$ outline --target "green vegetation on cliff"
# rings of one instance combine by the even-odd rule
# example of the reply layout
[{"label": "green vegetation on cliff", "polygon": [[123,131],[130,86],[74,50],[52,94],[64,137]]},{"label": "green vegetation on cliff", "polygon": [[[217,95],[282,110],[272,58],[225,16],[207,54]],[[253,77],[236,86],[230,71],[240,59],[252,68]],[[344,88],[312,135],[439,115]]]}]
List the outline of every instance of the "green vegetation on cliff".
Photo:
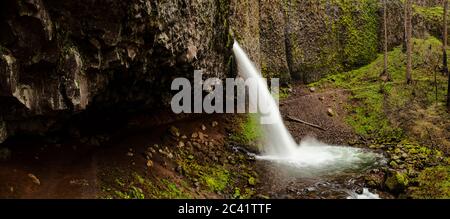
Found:
[{"label": "green vegetation on cliff", "polygon": [[[415,50],[413,56],[413,62],[415,67],[413,75],[416,81],[415,86],[409,86],[405,85],[405,57],[400,46],[388,53],[389,64],[388,69],[392,77],[392,81],[385,83],[380,82],[380,75],[383,70],[383,56],[379,54],[377,59],[368,65],[352,71],[344,73],[331,75],[310,86],[314,86],[328,84],[351,91],[352,94],[351,99],[360,104],[359,107],[353,108],[346,121],[355,129],[358,134],[366,135],[387,136],[393,134],[398,137],[400,133],[398,127],[393,127],[387,114],[387,108],[391,107],[391,110],[403,108],[413,100],[417,100],[424,104],[429,105],[435,103],[436,96],[434,82],[434,72],[439,69],[441,54],[441,44],[439,40],[435,38],[430,38],[426,40],[414,39]],[[437,73],[438,89],[437,97],[441,107],[445,101],[446,89],[446,77]]]},{"label": "green vegetation on cliff", "polygon": [[369,63],[377,57],[378,46],[379,18],[378,12],[379,8],[377,0],[360,0],[356,1],[338,0],[332,1],[338,6],[341,14],[336,22],[332,23],[333,34],[337,36],[337,41],[341,44],[342,48],[338,52],[342,54],[341,59],[344,69],[352,68],[367,64]]},{"label": "green vegetation on cliff", "polygon": [[331,75],[309,86],[330,87],[349,91],[350,99],[347,106],[349,113],[346,119],[347,123],[359,134],[371,140],[374,148],[384,149],[390,159],[389,164],[391,171],[384,185],[391,191],[397,193],[405,192],[411,197],[417,198],[438,197],[448,197],[448,184],[450,178],[447,172],[450,163],[445,158],[443,151],[450,146],[447,129],[449,125],[450,118],[445,109],[445,103],[447,91],[447,78],[440,73],[442,56],[442,44],[438,39],[431,37],[425,40],[421,39],[414,39],[413,68],[414,85],[407,85],[405,77],[405,56],[401,46],[394,49],[388,53],[389,64],[388,70],[393,80],[384,82],[380,76],[383,71],[383,56],[379,55],[375,61],[359,69],[343,73]]}]

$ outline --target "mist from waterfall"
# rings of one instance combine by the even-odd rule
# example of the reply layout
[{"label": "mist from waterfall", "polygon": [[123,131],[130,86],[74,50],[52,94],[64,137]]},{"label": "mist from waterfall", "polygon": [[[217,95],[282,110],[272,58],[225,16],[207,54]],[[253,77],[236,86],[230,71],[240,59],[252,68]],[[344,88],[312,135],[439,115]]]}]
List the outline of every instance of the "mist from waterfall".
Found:
[{"label": "mist from waterfall", "polygon": [[257,157],[260,159],[281,163],[300,168],[306,169],[311,173],[318,173],[323,172],[330,173],[336,171],[342,171],[350,169],[361,168],[369,166],[377,161],[380,155],[360,149],[351,147],[336,146],[324,144],[313,138],[308,137],[304,138],[298,145],[289,132],[284,123],[277,103],[268,88],[267,82],[262,77],[260,73],[244,51],[236,41],[233,47],[233,50],[239,71],[245,79],[257,79],[258,87],[258,100],[263,101],[269,112],[263,116],[269,116],[274,123],[262,125],[264,150],[262,156]]}]

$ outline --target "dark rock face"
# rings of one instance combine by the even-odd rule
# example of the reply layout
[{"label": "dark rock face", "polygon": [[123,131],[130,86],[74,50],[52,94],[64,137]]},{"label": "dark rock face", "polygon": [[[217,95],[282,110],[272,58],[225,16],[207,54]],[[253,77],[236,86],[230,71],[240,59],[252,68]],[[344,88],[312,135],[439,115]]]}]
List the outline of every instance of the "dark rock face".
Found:
[{"label": "dark rock face", "polygon": [[24,128],[20,121],[27,121],[38,116],[52,116],[58,114],[72,114],[91,108],[133,104],[137,106],[164,107],[171,98],[170,85],[172,79],[179,76],[192,77],[194,69],[204,69],[206,76],[224,77],[228,70],[228,61],[232,51],[226,45],[228,40],[228,1],[192,0],[149,1],[137,0],[124,1],[118,0],[84,0],[70,1],[48,0],[5,0],[0,3],[1,12],[0,25],[2,32],[0,38],[0,100],[1,112],[0,134],[2,142],[6,132],[11,134]]},{"label": "dark rock face", "polygon": [[[144,108],[165,108],[172,97],[170,86],[172,79],[180,76],[192,78],[195,69],[204,69],[205,77],[214,76],[222,78],[230,74],[234,75],[231,49],[234,36],[266,77],[278,77],[284,82],[298,80],[306,83],[315,81],[327,74],[344,71],[366,64],[374,59],[381,46],[383,36],[380,19],[381,8],[377,0],[332,0],[328,1],[304,0],[250,0],[246,1],[216,0],[125,0],[2,0],[0,4],[0,109],[0,143],[13,134],[24,132],[36,134],[44,133],[58,124],[60,120],[84,111],[110,109],[134,110]],[[403,43],[403,6],[400,0],[389,1],[389,48]],[[414,15],[415,36],[426,36],[431,28],[434,35],[439,34],[439,28],[428,23],[420,16]],[[441,0],[416,2],[425,6],[441,4]]]}]

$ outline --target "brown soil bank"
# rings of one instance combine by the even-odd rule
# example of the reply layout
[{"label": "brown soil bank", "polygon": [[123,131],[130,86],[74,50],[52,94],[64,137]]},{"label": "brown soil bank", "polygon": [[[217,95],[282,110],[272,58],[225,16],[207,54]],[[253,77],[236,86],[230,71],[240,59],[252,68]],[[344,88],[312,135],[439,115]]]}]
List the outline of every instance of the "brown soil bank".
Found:
[{"label": "brown soil bank", "polygon": [[260,195],[256,189],[259,173],[256,172],[254,160],[243,151],[230,145],[225,141],[234,126],[230,117],[220,115],[202,116],[202,118],[181,120],[173,124],[155,125],[153,118],[144,115],[127,120],[123,127],[107,132],[94,132],[74,138],[20,138],[9,140],[4,144],[9,154],[6,161],[2,161],[0,169],[0,197],[6,198],[151,198],[249,198]]}]

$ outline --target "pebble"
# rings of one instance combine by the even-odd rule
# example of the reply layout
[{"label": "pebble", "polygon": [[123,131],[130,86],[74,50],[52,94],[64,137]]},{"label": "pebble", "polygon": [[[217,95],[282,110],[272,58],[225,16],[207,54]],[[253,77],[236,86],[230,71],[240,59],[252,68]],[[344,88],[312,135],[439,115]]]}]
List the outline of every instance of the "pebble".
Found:
[{"label": "pebble", "polygon": [[148,168],[149,166],[149,168],[153,167],[153,161],[152,160],[148,160],[146,164]]},{"label": "pebble", "polygon": [[181,166],[177,166],[175,169],[176,172],[182,174],[183,170]]},{"label": "pebble", "polygon": [[179,128],[174,127],[176,126],[171,126],[170,128],[170,132],[173,136],[178,137],[180,137],[180,133],[178,129]]},{"label": "pebble", "polygon": [[335,112],[330,108],[328,108],[327,111],[328,116],[333,117],[335,116]]},{"label": "pebble", "polygon": [[31,177],[32,182],[38,185],[42,184],[41,183],[39,179],[33,174],[29,173],[28,176],[30,179]]},{"label": "pebble", "polygon": [[205,136],[202,132],[198,132],[198,135],[199,139],[203,141],[205,137]]}]

